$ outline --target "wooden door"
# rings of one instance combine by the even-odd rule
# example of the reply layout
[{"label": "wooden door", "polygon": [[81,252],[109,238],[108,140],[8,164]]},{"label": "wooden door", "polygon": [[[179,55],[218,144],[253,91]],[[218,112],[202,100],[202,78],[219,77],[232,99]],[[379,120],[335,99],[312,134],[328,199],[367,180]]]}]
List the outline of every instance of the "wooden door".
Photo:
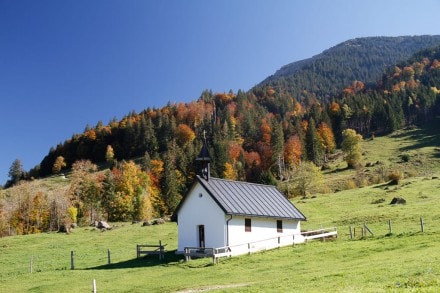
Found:
[{"label": "wooden door", "polygon": [[198,231],[199,247],[201,248],[205,248],[205,234],[204,225],[199,225],[198,227]]}]

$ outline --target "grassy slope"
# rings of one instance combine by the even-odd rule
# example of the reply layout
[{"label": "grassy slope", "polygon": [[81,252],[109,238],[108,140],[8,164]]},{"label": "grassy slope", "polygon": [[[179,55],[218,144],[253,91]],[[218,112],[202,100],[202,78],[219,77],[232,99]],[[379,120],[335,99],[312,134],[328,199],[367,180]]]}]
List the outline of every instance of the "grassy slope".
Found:
[{"label": "grassy slope", "polygon": [[[159,239],[168,244],[167,249],[171,251],[177,248],[175,222],[160,226],[140,227],[140,225],[120,224],[113,231],[102,232],[88,228],[79,228],[69,235],[56,233],[0,238],[0,292],[58,292],[63,289],[72,292],[90,291],[92,280],[96,279],[98,292],[160,292],[187,291],[191,289],[210,289],[214,291],[239,291],[243,292],[268,291],[290,291],[313,292],[331,291],[344,292],[385,292],[399,290],[435,291],[440,285],[440,246],[438,242],[440,234],[440,179],[435,178],[439,171],[438,135],[430,129],[426,131],[414,130],[395,134],[391,137],[377,138],[364,143],[366,162],[384,161],[388,169],[398,168],[418,176],[405,179],[398,187],[382,184],[330,194],[324,194],[304,200],[294,198],[294,203],[309,217],[303,228],[312,229],[322,226],[338,226],[339,240],[331,242],[314,242],[251,255],[222,260],[215,267],[208,258],[184,263],[172,252],[167,253],[166,262],[159,262],[156,256],[135,260],[135,243],[156,243]],[[376,236],[363,239],[350,240],[348,226],[361,227],[366,222]],[[349,170],[334,172],[344,164],[336,161],[332,170],[325,177],[336,181],[354,176]],[[406,205],[392,206],[388,204],[394,196],[400,196],[408,200]],[[70,270],[70,250],[75,250],[75,271]],[[404,164],[399,156],[402,151],[410,155],[410,161]],[[425,233],[420,232],[420,216],[426,221]],[[393,221],[393,234],[388,237],[388,219]],[[107,248],[111,251],[113,264],[107,265]],[[33,273],[29,274],[29,264],[33,256]],[[377,165],[366,172],[374,173]],[[384,203],[374,203],[379,199],[384,199]]]}]

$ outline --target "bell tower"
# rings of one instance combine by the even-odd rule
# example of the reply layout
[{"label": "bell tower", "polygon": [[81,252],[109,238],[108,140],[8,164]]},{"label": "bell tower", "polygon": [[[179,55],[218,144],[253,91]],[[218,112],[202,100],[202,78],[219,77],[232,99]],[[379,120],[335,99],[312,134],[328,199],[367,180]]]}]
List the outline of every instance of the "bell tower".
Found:
[{"label": "bell tower", "polygon": [[211,159],[208,148],[206,140],[206,135],[204,130],[204,141],[203,146],[197,158],[196,159],[197,175],[201,176],[203,178],[208,181],[210,176],[210,163]]}]

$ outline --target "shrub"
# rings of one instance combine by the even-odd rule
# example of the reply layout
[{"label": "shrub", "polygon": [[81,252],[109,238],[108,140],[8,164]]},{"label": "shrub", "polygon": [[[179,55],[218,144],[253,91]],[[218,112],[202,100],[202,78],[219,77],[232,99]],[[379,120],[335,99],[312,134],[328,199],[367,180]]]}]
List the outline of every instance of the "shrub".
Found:
[{"label": "shrub", "polygon": [[374,170],[374,174],[372,180],[373,183],[376,184],[385,182],[387,179],[387,172],[385,166],[381,165]]},{"label": "shrub", "polygon": [[402,154],[401,157],[402,161],[405,162],[409,162],[410,158],[410,155],[408,154]]},{"label": "shrub", "polygon": [[403,177],[403,172],[399,170],[393,170],[388,176],[389,181],[390,179],[390,184],[397,185],[402,180],[404,176]]},{"label": "shrub", "polygon": [[348,179],[345,183],[345,189],[353,189],[357,187],[356,182],[352,179]]},{"label": "shrub", "polygon": [[417,176],[417,171],[413,169],[409,169],[411,170],[408,170],[405,172],[406,178],[414,177]]},{"label": "shrub", "polygon": [[365,187],[369,185],[369,180],[367,178],[363,177],[362,178],[358,178],[357,181],[357,186],[361,187]]},{"label": "shrub", "polygon": [[329,194],[333,192],[331,188],[327,185],[323,185],[322,187],[321,185],[320,192],[320,193],[327,194]]},{"label": "shrub", "polygon": [[359,187],[364,187],[369,185],[369,182],[363,168],[362,167],[358,167],[356,170],[356,175],[355,179],[356,181],[356,185]]},{"label": "shrub", "polygon": [[71,206],[67,209],[67,213],[72,223],[77,223],[77,218],[78,212],[77,208]]},{"label": "shrub", "polygon": [[371,183],[373,184],[377,184],[384,183],[384,180],[382,176],[374,175],[371,178]]}]

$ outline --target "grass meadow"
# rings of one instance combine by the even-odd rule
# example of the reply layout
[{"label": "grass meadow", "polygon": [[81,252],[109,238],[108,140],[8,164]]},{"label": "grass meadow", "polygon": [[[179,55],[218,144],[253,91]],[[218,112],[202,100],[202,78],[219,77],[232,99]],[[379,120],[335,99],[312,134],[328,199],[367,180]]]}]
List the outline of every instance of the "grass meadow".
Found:
[{"label": "grass meadow", "polygon": [[[440,288],[440,188],[439,137],[429,128],[421,132],[417,129],[364,141],[365,162],[381,161],[388,170],[397,169],[404,171],[406,178],[397,185],[380,182],[373,185],[331,193],[317,194],[304,199],[294,198],[293,202],[308,218],[302,225],[303,229],[313,230],[322,227],[338,227],[339,239],[324,242],[318,241],[232,258],[223,258],[215,266],[210,259],[200,259],[184,262],[182,256],[175,255],[174,251],[177,247],[177,223],[143,227],[139,224],[113,223],[114,229],[104,232],[88,227],[78,228],[68,235],[60,233],[47,233],[32,235],[0,238],[0,292],[91,292],[94,278],[98,292],[340,292],[438,292]],[[357,180],[354,171],[345,170],[343,161],[335,161],[326,172],[326,178],[336,186],[348,179]],[[165,260],[160,262],[157,255],[136,259],[136,244],[156,244],[160,240],[167,245]],[[406,205],[389,205],[394,196],[406,199]],[[364,238],[359,232],[365,223],[375,235],[368,233]],[[369,175],[379,171],[377,165],[363,171]],[[356,229],[356,238],[350,239],[349,226]],[[71,251],[74,251],[74,270],[71,270]],[[421,232],[420,218],[424,221],[424,232]],[[408,155],[407,160],[401,160],[404,153]],[[389,220],[392,226],[392,234],[389,233]],[[108,250],[112,262],[108,265]]]}]

